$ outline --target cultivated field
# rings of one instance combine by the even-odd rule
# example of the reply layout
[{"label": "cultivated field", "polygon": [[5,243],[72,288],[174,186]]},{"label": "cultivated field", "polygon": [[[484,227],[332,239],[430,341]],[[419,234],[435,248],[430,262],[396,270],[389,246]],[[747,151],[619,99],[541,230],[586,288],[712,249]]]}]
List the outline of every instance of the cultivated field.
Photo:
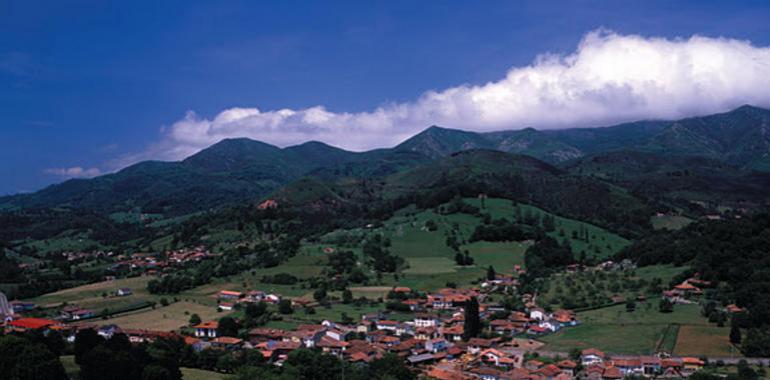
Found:
[{"label": "cultivated field", "polygon": [[682,228],[688,225],[694,221],[686,217],[681,216],[669,215],[664,215],[662,216],[653,216],[651,219],[652,226],[656,229],[662,229],[677,230]]},{"label": "cultivated field", "polygon": [[406,259],[409,266],[410,267],[403,272],[409,274],[427,274],[450,273],[456,272],[456,263],[448,258],[438,257],[410,257]]},{"label": "cultivated field", "polygon": [[729,327],[718,327],[714,325],[705,326],[699,325],[697,326],[682,326],[679,330],[678,338],[674,352],[676,355],[691,356],[703,355],[720,357],[742,356],[739,351],[735,349],[729,341]]},{"label": "cultivated field", "polygon": [[[620,305],[579,313],[578,317],[583,323],[576,327],[564,329],[558,333],[542,338],[547,344],[547,349],[563,351],[568,351],[573,348],[582,348],[595,347],[611,353],[638,354],[652,354],[661,341],[666,345],[669,324],[680,324],[674,353],[681,354],[680,344],[684,345],[690,355],[708,354],[714,351],[702,343],[717,342],[728,337],[729,330],[717,329],[700,315],[700,307],[696,305],[676,305],[673,313],[660,313],[657,308],[657,300],[651,300],[646,304],[639,304],[635,312],[627,312],[624,305]],[[712,331],[718,335],[707,342],[698,342],[699,337],[694,336],[691,332]]]},{"label": "cultivated field", "polygon": [[230,377],[224,374],[212,371],[208,371],[199,369],[189,368],[180,368],[184,380],[222,380],[227,379]]},{"label": "cultivated field", "polygon": [[[105,281],[62,290],[43,295],[30,300],[43,307],[52,306],[57,306],[64,302],[77,304],[79,307],[90,309],[98,312],[105,308],[116,309],[129,305],[138,303],[144,301],[157,301],[160,297],[152,295],[146,290],[146,284],[153,277],[133,277],[135,278],[118,279],[114,281]],[[114,293],[120,288],[128,288],[132,289],[133,294],[129,296],[121,297],[114,296]],[[103,297],[106,293],[107,297]]]},{"label": "cultivated field", "polygon": [[531,244],[526,242],[492,242],[480,241],[464,245],[462,249],[467,249],[473,258],[476,265],[486,268],[490,265],[502,271],[510,271],[514,265],[524,265],[524,254],[526,250]]},{"label": "cultivated field", "polygon": [[142,329],[162,331],[170,331],[177,330],[181,327],[186,326],[192,314],[198,314],[203,321],[209,320],[218,319],[228,314],[227,312],[217,312],[215,307],[189,302],[180,301],[171,304],[165,307],[159,305],[154,309],[147,309],[140,311],[126,314],[107,320],[108,323],[117,325],[123,328],[134,329]]}]

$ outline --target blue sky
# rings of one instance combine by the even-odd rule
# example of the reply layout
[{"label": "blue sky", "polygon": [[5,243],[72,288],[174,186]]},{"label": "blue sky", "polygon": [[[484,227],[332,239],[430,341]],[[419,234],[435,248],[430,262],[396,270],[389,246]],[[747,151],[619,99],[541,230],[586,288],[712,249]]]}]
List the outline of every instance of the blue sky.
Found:
[{"label": "blue sky", "polygon": [[[750,41],[753,46],[770,46],[770,5],[762,1],[687,2],[651,1],[482,2],[436,1],[239,2],[149,1],[114,2],[94,1],[51,2],[0,0],[0,194],[35,190],[71,175],[86,175],[118,169],[126,157],[167,158],[160,150],[173,148],[164,134],[191,109],[197,114],[194,120],[212,120],[222,111],[236,107],[256,107],[264,111],[286,108],[298,110],[321,105],[333,113],[369,112],[381,105],[413,102],[428,90],[441,90],[465,84],[480,85],[503,78],[511,68],[529,66],[539,54],[570,55],[589,32],[604,28],[619,34],[674,39],[698,35]],[[87,174],[63,170],[80,166]]]}]

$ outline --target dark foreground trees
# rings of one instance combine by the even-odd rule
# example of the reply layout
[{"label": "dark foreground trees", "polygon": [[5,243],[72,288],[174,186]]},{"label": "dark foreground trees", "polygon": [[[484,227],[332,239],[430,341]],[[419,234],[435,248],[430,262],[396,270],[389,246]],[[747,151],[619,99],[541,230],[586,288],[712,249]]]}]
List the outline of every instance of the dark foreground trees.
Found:
[{"label": "dark foreground trees", "polygon": [[54,352],[45,344],[38,342],[33,337],[24,335],[7,335],[5,336],[0,336],[0,374],[4,379],[25,380],[63,380],[67,379],[64,369],[58,357],[58,354]]}]

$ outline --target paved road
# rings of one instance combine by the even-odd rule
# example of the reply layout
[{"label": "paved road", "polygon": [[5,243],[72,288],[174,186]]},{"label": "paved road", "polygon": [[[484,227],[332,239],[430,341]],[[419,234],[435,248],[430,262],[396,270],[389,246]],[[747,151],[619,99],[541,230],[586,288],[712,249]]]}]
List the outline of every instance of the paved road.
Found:
[{"label": "paved road", "polygon": [[[714,362],[721,361],[728,365],[737,365],[740,360],[745,360],[750,364],[768,366],[770,366],[770,358],[753,358],[731,357],[707,357],[709,362]],[[556,357],[568,358],[570,354],[567,352],[544,350],[532,350],[542,356],[551,358]],[[639,357],[626,354],[619,354],[607,353],[608,356],[616,358],[631,357]],[[524,350],[516,349],[504,349],[503,351],[514,353],[520,353]]]}]

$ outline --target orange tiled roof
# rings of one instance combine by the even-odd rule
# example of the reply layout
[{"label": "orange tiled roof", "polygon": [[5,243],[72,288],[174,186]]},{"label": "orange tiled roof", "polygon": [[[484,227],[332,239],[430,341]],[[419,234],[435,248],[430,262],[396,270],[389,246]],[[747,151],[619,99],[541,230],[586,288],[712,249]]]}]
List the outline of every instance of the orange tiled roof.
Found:
[{"label": "orange tiled roof", "polygon": [[217,329],[218,327],[218,322],[216,321],[207,321],[194,326],[193,327],[193,328],[200,329]]}]

